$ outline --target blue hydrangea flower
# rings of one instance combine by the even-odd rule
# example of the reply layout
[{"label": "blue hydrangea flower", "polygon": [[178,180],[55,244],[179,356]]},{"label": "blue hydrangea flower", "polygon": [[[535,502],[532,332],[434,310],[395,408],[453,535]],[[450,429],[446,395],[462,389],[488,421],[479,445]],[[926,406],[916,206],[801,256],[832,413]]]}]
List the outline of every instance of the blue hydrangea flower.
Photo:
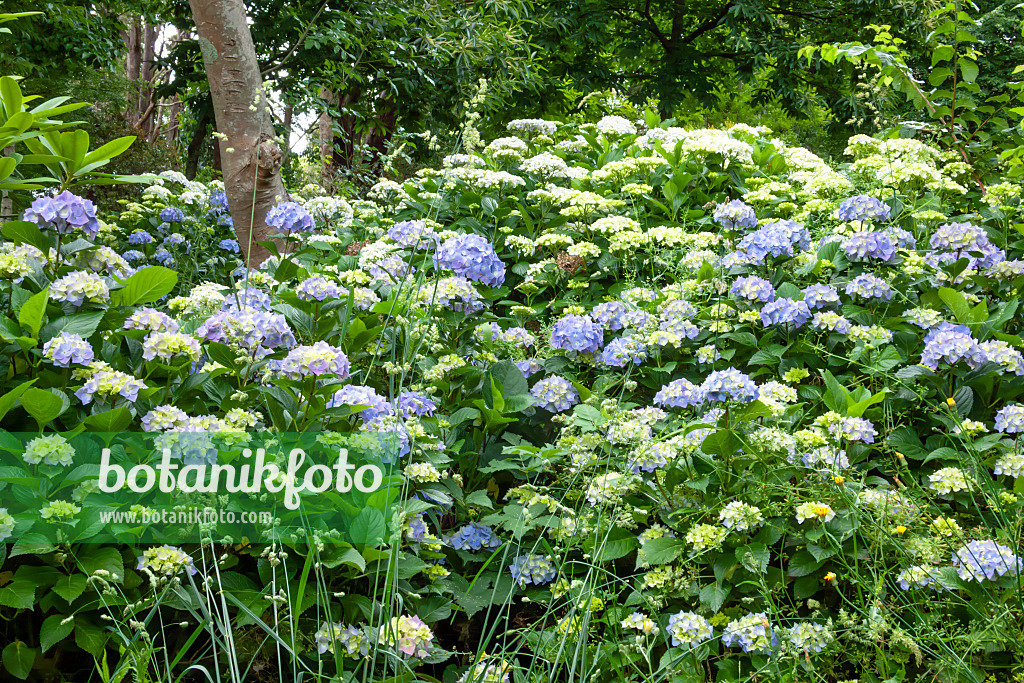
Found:
[{"label": "blue hydrangea flower", "polygon": [[159,215],[162,221],[169,223],[181,222],[185,220],[185,214],[179,207],[169,206],[162,209]]},{"label": "blue hydrangea flower", "polygon": [[663,321],[677,318],[686,319],[691,319],[696,316],[697,312],[696,308],[690,302],[680,299],[675,299],[665,304],[660,314]]},{"label": "blue hydrangea flower", "polygon": [[436,409],[436,404],[430,397],[424,394],[412,391],[408,391],[400,394],[398,401],[398,409],[400,414],[405,417],[416,416],[431,416]]},{"label": "blue hydrangea flower", "polygon": [[543,370],[543,366],[539,362],[534,359],[526,359],[528,360],[516,361],[514,362],[515,366],[520,370],[525,378],[528,378],[532,375]]},{"label": "blue hydrangea flower", "polygon": [[164,244],[170,246],[176,246],[182,244],[186,241],[183,235],[179,233],[173,233],[166,237],[163,241]]},{"label": "blue hydrangea flower", "polygon": [[474,522],[470,522],[451,535],[445,538],[447,544],[457,549],[468,551],[478,551],[484,549],[493,549],[501,546],[503,542],[491,527]]},{"label": "blue hydrangea flower", "polygon": [[867,195],[857,195],[844,200],[840,205],[837,213],[840,220],[847,222],[860,221],[886,221],[890,218],[891,208],[877,199]]},{"label": "blue hydrangea flower", "polygon": [[572,383],[563,377],[554,375],[541,380],[532,388],[530,393],[535,399],[535,406],[554,412],[562,412],[569,409],[579,401],[579,395]]},{"label": "blue hydrangea flower", "polygon": [[727,229],[743,228],[748,229],[757,227],[757,217],[752,207],[737,199],[726,203],[719,204],[713,212],[712,216],[715,221]]},{"label": "blue hydrangea flower", "polygon": [[248,350],[258,357],[263,357],[269,354],[274,347],[292,348],[297,342],[283,314],[246,308],[239,310],[226,310],[214,314],[199,327],[196,333],[207,340],[237,345]]},{"label": "blue hydrangea flower", "polygon": [[591,310],[590,314],[593,320],[605,327],[608,331],[622,330],[625,326],[624,316],[627,311],[625,304],[620,301],[614,301],[612,302],[604,302],[597,305]]},{"label": "blue hydrangea flower", "polygon": [[805,302],[786,298],[780,298],[766,304],[760,311],[761,322],[766,326],[792,323],[797,329],[805,324],[812,315],[808,306]]},{"label": "blue hydrangea flower", "polygon": [[52,229],[59,233],[66,234],[77,228],[83,231],[88,238],[97,238],[100,226],[95,204],[91,201],[73,194],[69,191],[65,191],[52,197],[44,197],[34,200],[30,207],[23,212],[22,220],[34,223],[41,229]]},{"label": "blue hydrangea flower", "polygon": [[126,261],[131,262],[145,258],[145,255],[141,252],[137,250],[128,250],[121,255]]},{"label": "blue hydrangea flower", "polygon": [[739,278],[735,280],[730,290],[731,293],[750,302],[771,302],[775,297],[775,290],[768,281],[755,275]]},{"label": "blue hydrangea flower", "polygon": [[873,275],[865,273],[856,277],[849,282],[845,289],[846,294],[852,296],[865,300],[876,299],[881,299],[888,302],[893,296],[893,289],[882,279]]},{"label": "blue hydrangea flower", "polygon": [[947,322],[943,322],[937,327],[929,331],[924,340],[925,347],[922,353],[921,364],[934,370],[938,368],[938,363],[943,360],[953,366],[961,360],[966,361],[969,366],[973,368],[985,362],[986,358],[984,351],[973,337],[970,328],[965,325],[957,325]]},{"label": "blue hydrangea flower", "polygon": [[226,193],[223,191],[216,191],[211,194],[209,202],[211,210],[216,213],[225,213],[229,211],[228,199]]},{"label": "blue hydrangea flower", "polygon": [[731,621],[724,628],[721,640],[724,645],[731,647],[738,646],[746,653],[754,652],[768,654],[777,643],[777,639],[773,629],[764,612],[747,615]]},{"label": "blue hydrangea flower", "polygon": [[995,417],[995,429],[999,432],[1009,434],[1016,434],[1024,432],[1024,406],[1017,404],[1012,404],[1005,407],[998,411]]},{"label": "blue hydrangea flower", "polygon": [[611,341],[600,354],[600,360],[607,365],[614,367],[625,367],[631,364],[640,365],[647,357],[645,345],[633,337],[620,337]]},{"label": "blue hydrangea flower", "polygon": [[220,249],[235,253],[240,253],[240,246],[236,239],[224,239],[219,242],[218,246]]},{"label": "blue hydrangea flower", "polygon": [[236,310],[240,308],[244,308],[265,311],[271,310],[271,300],[269,295],[256,287],[248,286],[243,289],[235,290],[226,296],[222,308],[224,310]]},{"label": "blue hydrangea flower", "polygon": [[810,309],[817,309],[824,308],[831,305],[838,305],[840,301],[838,291],[833,287],[827,285],[817,284],[811,284],[803,290],[804,302]]},{"label": "blue hydrangea flower", "polygon": [[705,380],[700,389],[702,395],[705,400],[714,402],[734,400],[745,403],[758,399],[758,390],[753,381],[745,374],[734,368],[728,368],[724,370],[712,372]]},{"label": "blue hydrangea flower", "polygon": [[1006,574],[1017,575],[1020,571],[1022,562],[1020,557],[1013,552],[1011,548],[999,544],[992,540],[979,540],[970,542],[954,553],[952,558],[953,564],[960,578],[966,581],[981,581],[986,578],[991,581]]},{"label": "blue hydrangea flower", "polygon": [[859,261],[875,259],[887,262],[892,260],[896,253],[896,245],[892,237],[884,232],[858,231],[842,242],[842,247],[851,261]]},{"label": "blue hydrangea flower", "polygon": [[568,315],[558,320],[553,326],[551,334],[551,344],[553,348],[575,351],[580,353],[597,352],[601,347],[603,340],[603,329],[588,316]]},{"label": "blue hydrangea flower", "polygon": [[704,399],[701,388],[685,378],[681,378],[664,385],[654,396],[653,403],[660,406],[683,408],[696,406],[702,403]]},{"label": "blue hydrangea flower", "polygon": [[427,226],[425,222],[420,220],[412,221],[404,221],[394,224],[388,231],[388,237],[398,244],[407,247],[414,247],[418,249],[429,249],[435,247],[440,240],[431,227]]},{"label": "blue hydrangea flower", "polygon": [[149,232],[142,230],[137,230],[128,237],[128,244],[142,245],[152,243],[154,239]]},{"label": "blue hydrangea flower", "polygon": [[59,367],[67,368],[73,363],[83,365],[91,363],[94,359],[94,352],[91,346],[80,335],[66,332],[61,332],[58,336],[54,337],[45,343],[43,347],[43,357]]},{"label": "blue hydrangea flower", "polygon": [[273,207],[267,214],[266,223],[272,227],[287,235],[297,233],[311,232],[316,228],[312,215],[301,205],[295,202],[282,202]]},{"label": "blue hydrangea flower", "polygon": [[393,407],[386,398],[378,394],[373,388],[363,385],[347,385],[335,393],[331,400],[327,403],[326,408],[332,408],[342,406],[368,406],[359,413],[360,419],[364,422],[369,422],[381,415],[391,415],[395,412]]},{"label": "blue hydrangea flower", "polygon": [[517,557],[509,567],[513,579],[523,586],[530,583],[538,585],[550,583],[556,577],[556,567],[550,557],[532,554],[525,554]]},{"label": "blue hydrangea flower", "polygon": [[454,236],[446,240],[438,249],[434,256],[435,268],[445,268],[451,270],[460,276],[494,287],[500,286],[505,280],[505,265],[496,254],[492,245],[484,237],[472,234]]},{"label": "blue hydrangea flower", "polygon": [[306,301],[315,300],[321,302],[329,298],[339,298],[341,291],[337,285],[320,275],[315,275],[308,278],[296,286],[295,291],[298,298]]},{"label": "blue hydrangea flower", "polygon": [[931,236],[929,243],[933,248],[955,252],[981,251],[990,244],[987,233],[983,228],[968,222],[945,224],[936,229]]},{"label": "blue hydrangea flower", "polygon": [[702,643],[710,639],[713,635],[713,630],[709,621],[696,613],[683,611],[669,616],[668,631],[671,636],[671,644],[675,646],[686,645],[693,649]]},{"label": "blue hydrangea flower", "polygon": [[787,220],[770,223],[744,237],[737,245],[736,253],[738,254],[739,262],[754,265],[762,264],[769,256],[777,258],[793,256],[795,248],[807,249],[810,245],[810,236],[806,228],[801,224]]}]

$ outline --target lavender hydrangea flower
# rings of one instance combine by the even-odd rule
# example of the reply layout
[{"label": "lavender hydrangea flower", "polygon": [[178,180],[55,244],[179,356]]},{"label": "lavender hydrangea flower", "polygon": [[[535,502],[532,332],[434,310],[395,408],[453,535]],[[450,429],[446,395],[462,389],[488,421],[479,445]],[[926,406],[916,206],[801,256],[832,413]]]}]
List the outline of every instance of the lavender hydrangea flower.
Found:
[{"label": "lavender hydrangea flower", "polygon": [[513,327],[502,332],[499,337],[501,341],[515,345],[525,349],[536,344],[536,339],[530,331],[522,327]]},{"label": "lavender hydrangea flower", "polygon": [[444,539],[447,544],[457,549],[468,551],[478,551],[484,549],[493,549],[501,546],[503,542],[491,527],[474,522],[470,522],[451,535]]},{"label": "lavender hydrangea flower", "polygon": [[119,395],[132,402],[136,402],[139,389],[149,388],[143,381],[119,371],[112,371],[102,370],[95,373],[80,389],[75,392],[76,397],[85,405],[89,404],[95,395],[110,397]]},{"label": "lavender hydrangea flower", "polygon": [[882,279],[873,275],[865,273],[858,276],[849,282],[845,289],[846,295],[857,297],[865,300],[876,299],[881,299],[885,301],[890,301],[894,293],[892,288]]},{"label": "lavender hydrangea flower", "polygon": [[92,348],[80,335],[66,332],[62,332],[45,343],[43,347],[43,357],[47,360],[52,362],[59,367],[67,368],[73,363],[83,365],[91,363],[94,359],[94,352]]},{"label": "lavender hydrangea flower", "polygon": [[332,374],[343,379],[349,376],[350,364],[348,358],[340,348],[332,347],[324,341],[318,341],[311,345],[297,346],[291,349],[286,358],[281,361],[280,371],[290,379],[300,379],[304,377],[316,377],[328,374]]},{"label": "lavender hydrangea flower", "polygon": [[750,229],[757,226],[757,218],[754,209],[740,200],[733,200],[729,202],[720,204],[715,209],[712,214],[713,219],[722,226],[727,229],[743,228]]},{"label": "lavender hydrangea flower", "polygon": [[215,191],[210,195],[209,203],[211,210],[216,213],[225,213],[229,211],[228,199],[226,193],[223,191]]},{"label": "lavender hydrangea flower", "polygon": [[625,367],[631,364],[640,365],[647,357],[645,345],[633,337],[620,337],[611,341],[600,354],[599,359],[607,365],[614,367]]},{"label": "lavender hydrangea flower", "polygon": [[50,286],[50,298],[55,301],[65,301],[76,307],[82,306],[86,299],[92,302],[103,302],[109,300],[109,289],[106,283],[99,275],[86,271],[75,271],[53,282]]},{"label": "lavender hydrangea flower", "polygon": [[936,229],[930,238],[929,243],[933,248],[955,252],[983,251],[983,248],[990,245],[987,233],[984,229],[969,222],[945,224]]},{"label": "lavender hydrangea flower", "polygon": [[875,259],[887,262],[892,260],[896,253],[896,244],[890,235],[884,232],[861,231],[853,234],[842,243],[843,249],[851,261],[857,261]]},{"label": "lavender hydrangea flower", "polygon": [[828,285],[816,284],[811,284],[803,290],[804,302],[810,309],[820,309],[832,305],[838,305],[840,301],[838,292],[835,288]]},{"label": "lavender hydrangea flower", "polygon": [[770,223],[744,237],[737,245],[737,252],[740,262],[752,265],[762,264],[767,257],[792,257],[796,248],[807,249],[810,245],[810,236],[806,228],[802,225],[793,221],[783,220]]},{"label": "lavender hydrangea flower", "polygon": [[435,247],[440,240],[434,232],[424,221],[413,220],[396,223],[388,231],[388,237],[398,244],[407,247],[415,247],[419,249],[429,249]]},{"label": "lavender hydrangea flower", "polygon": [[681,378],[664,385],[654,396],[653,403],[659,406],[684,408],[697,406],[703,402],[703,394],[701,388],[685,378]]},{"label": "lavender hydrangea flower", "polygon": [[298,233],[311,232],[316,228],[312,215],[301,205],[295,202],[283,202],[274,206],[268,213],[266,219],[266,224],[287,235]]},{"label": "lavender hydrangea flower", "polygon": [[765,304],[760,313],[762,323],[767,326],[791,323],[797,328],[805,324],[812,315],[806,302],[785,298],[780,298]]},{"label": "lavender hydrangea flower", "polygon": [[220,249],[234,253],[240,253],[240,246],[236,239],[224,239],[219,242],[218,246]]},{"label": "lavender hydrangea flower", "polygon": [[225,297],[222,309],[226,311],[231,310],[237,310],[240,308],[245,308],[262,311],[270,311],[271,305],[271,300],[269,295],[256,287],[247,286],[243,289],[238,289],[229,294]]},{"label": "lavender hydrangea flower", "polygon": [[272,348],[281,347],[290,348],[297,343],[284,315],[250,308],[238,310],[221,311],[215,314],[203,323],[197,330],[197,335],[207,340],[237,345],[251,352],[258,357],[262,357],[270,353]]},{"label": "lavender hydrangea flower", "polygon": [[712,372],[705,380],[700,389],[702,396],[708,401],[715,402],[733,400],[745,403],[755,400],[758,396],[758,391],[756,386],[747,375],[734,368],[728,368],[724,370]]},{"label": "lavender hydrangea flower", "polygon": [[768,281],[755,275],[739,278],[733,283],[730,291],[731,293],[750,302],[771,302],[775,297],[775,290]]},{"label": "lavender hydrangea flower", "polygon": [[141,252],[137,250],[128,250],[122,254],[122,258],[126,261],[131,262],[146,258],[145,255]]},{"label": "lavender hydrangea flower", "polygon": [[513,579],[522,586],[529,583],[540,585],[550,583],[556,577],[556,568],[554,563],[549,557],[532,554],[524,554],[515,558],[513,564],[509,566]]},{"label": "lavender hydrangea flower", "polygon": [[141,245],[152,243],[154,239],[149,232],[142,230],[135,230],[128,238],[128,244]]},{"label": "lavender hydrangea flower", "polygon": [[298,298],[307,301],[314,300],[321,302],[329,298],[338,298],[340,295],[340,290],[337,285],[320,275],[315,275],[308,278],[295,287],[295,291]]},{"label": "lavender hydrangea flower", "polygon": [[611,302],[604,302],[597,305],[591,310],[590,314],[594,321],[605,327],[608,331],[615,331],[625,328],[625,322],[623,318],[627,311],[625,304],[619,301],[613,301]]},{"label": "lavender hydrangea flower", "polygon": [[411,391],[400,393],[398,401],[398,410],[401,415],[405,417],[416,416],[431,416],[436,409],[436,403],[427,395]]},{"label": "lavender hydrangea flower", "polygon": [[970,328],[965,325],[957,325],[947,322],[943,322],[937,327],[929,331],[924,339],[925,347],[922,353],[921,364],[936,370],[940,361],[945,361],[952,366],[963,359],[970,367],[975,368],[987,360],[984,351],[973,337]]},{"label": "lavender hydrangea flower", "polygon": [[35,200],[23,214],[23,221],[35,223],[40,229],[52,229],[61,234],[66,234],[80,228],[90,239],[96,239],[101,225],[96,214],[96,206],[92,201],[75,195],[69,191],[65,191],[52,197],[43,197]]},{"label": "lavender hydrangea flower", "polygon": [[554,325],[551,334],[551,344],[553,348],[569,350],[582,353],[597,352],[601,347],[603,340],[603,330],[599,325],[593,322],[589,316],[567,315],[558,320]]},{"label": "lavender hydrangea flower", "polygon": [[532,375],[543,370],[543,366],[533,358],[521,361],[515,361],[514,364],[520,371],[523,374],[524,378],[528,378]]},{"label": "lavender hydrangea flower", "polygon": [[505,265],[495,253],[492,245],[484,237],[472,234],[454,236],[446,240],[438,249],[434,257],[434,268],[445,268],[451,270],[456,274],[492,287],[500,286],[505,280]]},{"label": "lavender hydrangea flower", "polygon": [[169,206],[162,209],[159,215],[162,221],[169,223],[181,222],[185,220],[185,214],[179,207]]},{"label": "lavender hydrangea flower", "polygon": [[837,213],[840,220],[847,222],[860,221],[889,221],[891,211],[890,207],[879,200],[868,195],[857,195],[844,200],[840,205]]},{"label": "lavender hydrangea flower", "polygon": [[382,415],[391,415],[395,412],[393,407],[386,398],[378,394],[373,388],[362,385],[347,385],[336,392],[331,400],[327,404],[327,409],[342,406],[368,406],[358,414],[363,422],[369,422]]},{"label": "lavender hydrangea flower", "polygon": [[953,554],[952,561],[960,578],[966,581],[981,581],[986,578],[991,581],[1006,574],[1015,575],[1019,573],[1022,562],[1021,558],[1013,552],[1011,548],[999,544],[992,540],[979,540],[969,542]]},{"label": "lavender hydrangea flower", "polygon": [[1009,434],[1016,434],[1024,432],[1024,405],[1016,404],[1011,404],[1001,409],[996,413],[995,420],[995,429],[999,432]]},{"label": "lavender hydrangea flower", "polygon": [[562,412],[568,410],[579,401],[579,395],[572,383],[563,377],[554,375],[541,380],[532,388],[530,393],[535,399],[535,406],[554,412]]}]

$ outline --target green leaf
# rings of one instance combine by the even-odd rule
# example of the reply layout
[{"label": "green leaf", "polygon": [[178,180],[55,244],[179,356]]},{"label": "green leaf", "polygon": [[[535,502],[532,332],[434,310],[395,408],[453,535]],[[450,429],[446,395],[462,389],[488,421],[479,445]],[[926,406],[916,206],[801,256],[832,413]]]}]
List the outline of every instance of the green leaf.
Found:
[{"label": "green leaf", "polygon": [[965,59],[961,59],[959,62],[960,67],[963,78],[967,83],[974,83],[979,73],[979,68],[975,62]]},{"label": "green leaf", "polygon": [[701,450],[709,455],[732,456],[742,447],[742,443],[732,430],[726,429],[719,429],[714,432],[705,438],[701,445]]},{"label": "green leaf", "polygon": [[66,408],[61,398],[47,390],[31,387],[26,390],[21,398],[22,407],[34,418],[42,429],[54,419],[63,413]]},{"label": "green leaf", "polygon": [[97,311],[93,312],[83,313],[60,317],[48,323],[42,330],[40,334],[41,340],[47,341],[63,332],[70,334],[76,334],[86,339],[92,336],[95,332],[103,318],[105,311]]},{"label": "green leaf", "polygon": [[19,679],[26,680],[30,673],[37,654],[38,650],[34,648],[30,648],[27,644],[19,640],[17,640],[5,647],[2,653],[2,659],[4,666],[9,673]]},{"label": "green leaf", "polygon": [[53,586],[53,592],[68,602],[71,602],[78,598],[84,591],[87,585],[87,580],[85,576],[80,574],[76,574],[68,576],[61,576]]},{"label": "green leaf", "polygon": [[699,593],[700,602],[713,612],[718,612],[724,604],[731,590],[731,586],[714,583],[702,588]]},{"label": "green leaf", "polygon": [[30,387],[36,382],[38,378],[23,383],[1,395],[0,396],[0,420],[4,417],[14,405],[14,404],[25,392]]},{"label": "green leaf", "polygon": [[119,583],[124,580],[124,567],[122,555],[117,549],[111,547],[89,546],[81,546],[81,550],[76,558],[82,571],[87,575],[93,575],[96,571],[103,570],[108,572],[107,581]]},{"label": "green leaf", "polygon": [[75,643],[85,651],[97,658],[101,656],[104,650],[109,637],[108,633],[100,626],[84,621],[80,620],[76,623],[75,630]]},{"label": "green leaf", "polygon": [[[49,650],[54,645],[68,637],[74,631],[74,619],[61,614],[57,614],[49,616],[45,619],[41,627],[40,636],[40,647],[43,653]],[[66,623],[63,622],[67,619]]]},{"label": "green leaf", "polygon": [[83,166],[102,161],[106,161],[121,154],[129,148],[136,139],[136,136],[126,136],[112,140],[89,153],[85,156],[82,162]]},{"label": "green leaf", "polygon": [[85,419],[84,424],[89,431],[110,433],[123,431],[131,424],[133,420],[131,412],[126,407],[116,407],[111,410],[91,415]]},{"label": "green leaf", "polygon": [[665,564],[673,561],[682,551],[685,547],[685,543],[680,539],[669,537],[665,537],[650,540],[643,544],[642,548],[642,552],[648,563],[652,565],[656,565]]},{"label": "green leaf", "polygon": [[48,299],[48,286],[47,288],[31,296],[25,303],[20,310],[18,316],[18,321],[22,326],[30,331],[33,338],[37,338],[45,312],[46,306]]},{"label": "green leaf", "polygon": [[0,231],[4,238],[10,240],[16,244],[28,244],[40,249],[44,254],[49,252],[52,247],[51,241],[43,234],[35,223],[24,221],[11,221],[4,224]]},{"label": "green leaf", "polygon": [[823,562],[816,560],[812,554],[806,550],[801,550],[794,555],[790,560],[789,565],[788,575],[792,577],[800,577],[808,575],[816,571],[822,566]]},{"label": "green leaf", "polygon": [[152,266],[139,271],[127,279],[124,288],[111,291],[111,302],[118,306],[131,306],[139,304],[155,302],[172,291],[177,283],[177,273],[171,269],[160,266]]},{"label": "green leaf", "polygon": [[608,534],[596,540],[596,545],[593,555],[593,559],[598,562],[606,562],[622,558],[631,553],[638,545],[636,537],[623,529],[613,528]]},{"label": "green leaf", "polygon": [[947,287],[939,288],[938,294],[940,298],[950,309],[954,314],[958,321],[963,324],[968,324],[972,321],[971,310],[969,305],[964,295],[960,292]]},{"label": "green leaf", "polygon": [[762,573],[766,571],[770,557],[770,552],[767,546],[763,543],[752,543],[737,548],[735,552],[735,558],[740,564],[751,572]]},{"label": "green leaf", "polygon": [[386,530],[386,524],[382,513],[376,508],[367,507],[362,509],[349,526],[349,536],[348,541],[355,544],[373,545],[383,540]]},{"label": "green leaf", "polygon": [[35,591],[38,585],[33,581],[23,577],[18,577],[0,588],[0,605],[20,609],[31,609],[35,602]]}]

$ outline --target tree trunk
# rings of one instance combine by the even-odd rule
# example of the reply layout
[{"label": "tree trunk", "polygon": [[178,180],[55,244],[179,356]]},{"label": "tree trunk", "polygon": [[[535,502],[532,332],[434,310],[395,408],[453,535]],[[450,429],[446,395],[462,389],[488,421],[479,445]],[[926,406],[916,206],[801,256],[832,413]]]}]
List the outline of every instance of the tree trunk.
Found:
[{"label": "tree trunk", "polygon": [[324,109],[318,118],[319,146],[321,161],[321,183],[328,193],[333,193],[334,177],[336,167],[334,161],[334,122],[329,109],[337,106],[336,94],[326,89],[321,89],[320,96],[325,102]]},{"label": "tree trunk", "polygon": [[156,75],[155,59],[156,55],[156,43],[159,32],[159,27],[152,25],[146,24],[142,32],[143,40],[142,62],[140,69],[140,81],[137,111],[139,111],[137,125],[144,139],[148,139],[154,124],[155,107],[153,86]]},{"label": "tree trunk", "polygon": [[212,106],[207,102],[202,102],[198,109],[195,129],[187,147],[186,152],[185,175],[190,180],[194,179],[198,172],[199,161],[203,146],[209,130],[212,117]]},{"label": "tree trunk", "polygon": [[267,213],[277,202],[289,200],[280,175],[282,152],[276,140],[266,96],[262,89],[262,78],[246,16],[243,0],[190,0],[213,101],[217,130],[225,136],[219,140],[226,193],[238,240],[249,267],[258,267],[270,254],[269,250],[255,242],[267,239],[276,231],[266,224]]}]

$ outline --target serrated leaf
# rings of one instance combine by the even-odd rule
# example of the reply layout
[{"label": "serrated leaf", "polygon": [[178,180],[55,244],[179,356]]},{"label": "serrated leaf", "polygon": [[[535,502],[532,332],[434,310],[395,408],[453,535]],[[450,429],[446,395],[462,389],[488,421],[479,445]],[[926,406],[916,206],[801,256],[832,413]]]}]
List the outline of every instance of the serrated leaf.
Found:
[{"label": "serrated leaf", "polygon": [[47,652],[54,645],[68,637],[74,631],[74,619],[59,614],[49,616],[45,619],[41,627],[40,634],[40,647],[43,653]]},{"label": "serrated leaf", "polygon": [[75,574],[68,576],[61,576],[55,583],[52,588],[55,593],[66,601],[71,602],[78,598],[84,591],[87,585],[87,580],[85,576],[80,574]]}]

